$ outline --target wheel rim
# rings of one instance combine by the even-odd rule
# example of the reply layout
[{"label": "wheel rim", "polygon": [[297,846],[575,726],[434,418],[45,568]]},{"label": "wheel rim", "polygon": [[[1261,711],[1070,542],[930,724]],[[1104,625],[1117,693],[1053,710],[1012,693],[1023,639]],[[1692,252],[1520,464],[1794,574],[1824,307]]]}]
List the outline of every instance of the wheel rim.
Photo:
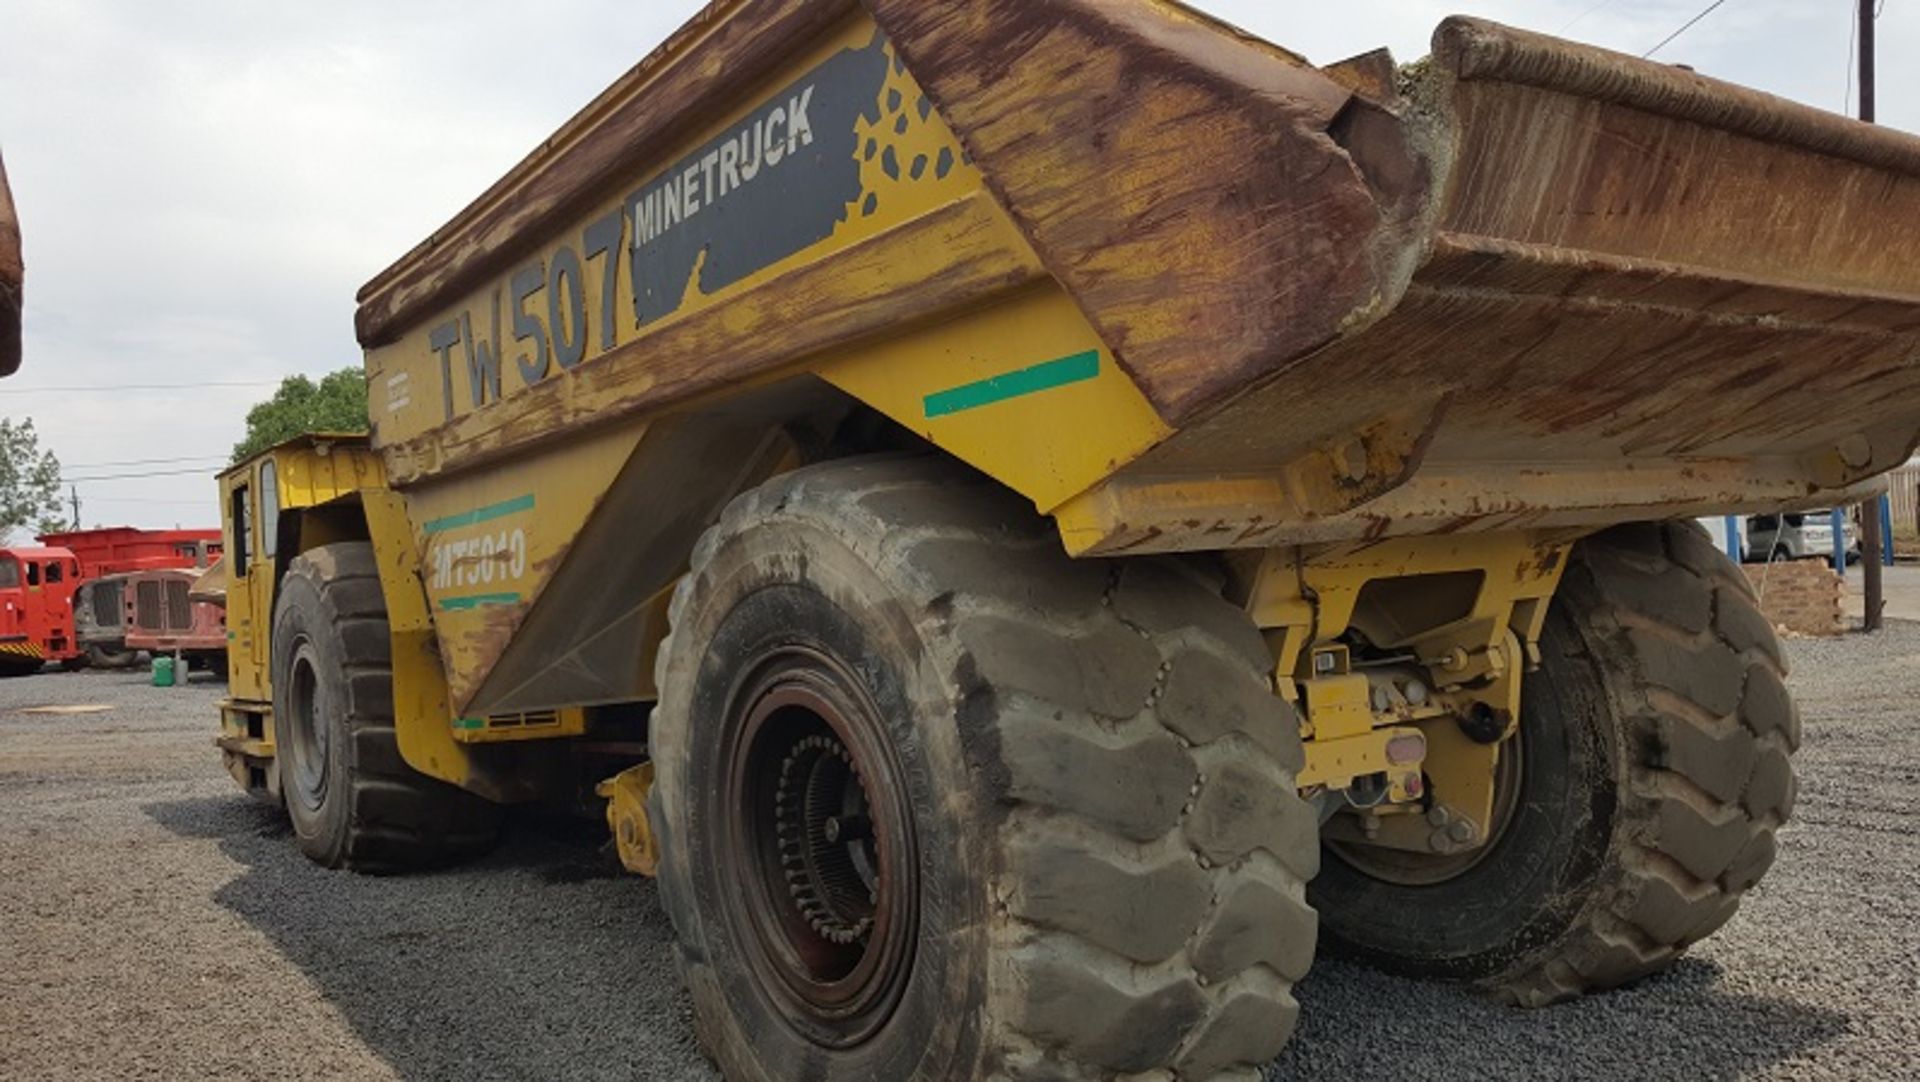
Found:
[{"label": "wheel rim", "polygon": [[306,809],[318,811],[323,801],[328,781],[329,736],[326,726],[320,724],[317,715],[318,678],[310,643],[304,641],[297,642],[286,677],[286,708],[283,716],[276,719],[278,729],[277,742],[283,746],[282,753],[291,768],[291,790]]},{"label": "wheel rim", "polygon": [[1342,861],[1362,873],[1385,882],[1406,886],[1434,886],[1467,874],[1493,852],[1514,821],[1524,783],[1522,736],[1517,729],[1500,747],[1494,770],[1494,807],[1485,842],[1471,849],[1451,854],[1421,853],[1353,843],[1330,841],[1325,846]]},{"label": "wheel rim", "polygon": [[880,713],[850,673],[833,659],[810,649],[791,646],[768,657],[740,686],[728,714],[728,769],[717,799],[727,845],[711,857],[720,864],[725,914],[756,985],[795,1029],[813,1043],[832,1048],[852,1047],[873,1035],[892,1015],[912,969],[920,882],[917,843],[896,757]]}]

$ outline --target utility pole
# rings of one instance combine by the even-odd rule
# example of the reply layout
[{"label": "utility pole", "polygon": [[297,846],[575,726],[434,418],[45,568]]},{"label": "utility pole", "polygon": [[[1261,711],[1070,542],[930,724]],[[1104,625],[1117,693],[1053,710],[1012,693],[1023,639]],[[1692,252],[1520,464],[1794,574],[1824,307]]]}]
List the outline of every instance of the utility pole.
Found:
[{"label": "utility pole", "polygon": [[1875,33],[1875,9],[1877,0],[1859,0],[1859,32],[1861,83],[1859,120],[1869,123],[1875,123],[1875,62],[1876,56]]},{"label": "utility pole", "polygon": [[77,490],[77,485],[71,485],[70,489],[73,514],[72,525],[73,530],[81,530],[80,509],[80,501]]},{"label": "utility pole", "polygon": [[[1882,553],[1883,531],[1881,498],[1876,495],[1861,506],[1863,583],[1865,596],[1864,628],[1868,633],[1882,629],[1884,607]],[[1877,0],[1860,0],[1858,10],[1861,84],[1860,91],[1859,118],[1866,123],[1875,123],[1875,9]]]}]

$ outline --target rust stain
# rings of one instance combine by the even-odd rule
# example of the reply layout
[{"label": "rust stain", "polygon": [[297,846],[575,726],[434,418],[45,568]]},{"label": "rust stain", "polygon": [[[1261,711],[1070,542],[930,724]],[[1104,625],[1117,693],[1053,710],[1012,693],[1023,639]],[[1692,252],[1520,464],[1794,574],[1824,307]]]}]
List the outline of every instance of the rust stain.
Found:
[{"label": "rust stain", "polygon": [[4,162],[0,162],[0,376],[11,375],[19,366],[22,354],[21,330],[24,286],[24,271],[19,223],[5,172]]},{"label": "rust stain", "polygon": [[963,0],[935,5],[912,0],[869,0],[872,11],[1056,277],[1066,285],[1162,416],[1177,425],[1342,333],[1349,314],[1385,293],[1393,259],[1393,208],[1412,205],[1401,191],[1375,191],[1417,182],[1417,168],[1366,174],[1361,163],[1410,160],[1403,130],[1393,125],[1365,126],[1366,155],[1353,155],[1334,138],[1336,122],[1357,100],[1352,90],[1314,69],[1169,6],[1077,0]]}]

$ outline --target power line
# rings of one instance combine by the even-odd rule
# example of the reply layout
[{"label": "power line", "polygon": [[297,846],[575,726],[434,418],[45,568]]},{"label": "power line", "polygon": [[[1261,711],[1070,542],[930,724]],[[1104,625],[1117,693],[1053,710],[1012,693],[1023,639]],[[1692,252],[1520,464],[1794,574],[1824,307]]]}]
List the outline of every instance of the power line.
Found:
[{"label": "power line", "polygon": [[1598,0],[1560,28],[1556,33],[1562,35],[1587,18],[1605,8],[1612,6],[1618,0]]},{"label": "power line", "polygon": [[1842,115],[1854,116],[1853,90],[1857,43],[1860,26],[1857,8],[1851,18],[1846,70],[1846,88],[1843,100]]},{"label": "power line", "polygon": [[1710,5],[1658,44],[1643,55],[1642,59],[1650,59],[1653,55],[1678,38],[1724,4],[1727,0],[1715,0]]},{"label": "power line", "polygon": [[173,500],[156,498],[103,496],[95,494],[88,498],[89,504],[118,503],[165,506],[179,508],[200,507],[204,506],[211,507],[214,503],[190,499]]},{"label": "power line", "polygon": [[183,384],[130,384],[85,386],[4,388],[0,394],[69,393],[101,393],[179,390],[199,390],[209,388],[237,388],[279,386],[278,381],[214,381],[210,382]]},{"label": "power line", "polygon": [[226,462],[226,455],[213,453],[201,455],[81,464],[63,464],[67,469],[80,470],[194,462]]},{"label": "power line", "polygon": [[63,477],[61,483],[89,483],[106,481],[192,475],[209,475],[219,467],[209,465],[191,468],[145,471],[82,477]]}]

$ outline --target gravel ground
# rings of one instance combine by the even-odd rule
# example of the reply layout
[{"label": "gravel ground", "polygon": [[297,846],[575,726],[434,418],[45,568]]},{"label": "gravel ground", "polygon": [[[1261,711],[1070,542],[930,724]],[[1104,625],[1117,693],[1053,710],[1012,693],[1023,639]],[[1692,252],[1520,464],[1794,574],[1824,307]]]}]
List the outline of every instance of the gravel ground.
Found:
[{"label": "gravel ground", "polygon": [[[0,683],[0,687],[0,1078],[709,1079],[667,951],[668,930],[650,883],[620,875],[596,838],[574,826],[521,819],[489,860],[454,873],[376,880],[312,868],[296,854],[279,816],[236,793],[211,748],[218,683],[155,690],[136,674],[50,674]],[[1329,961],[1303,983],[1304,1025],[1272,1076],[1462,1078],[1920,1078],[1920,802],[1920,715],[1908,693],[1920,670],[1920,625],[1898,624],[1879,638],[1789,643],[1807,731],[1798,817],[1782,835],[1782,858],[1731,924],[1669,973],[1624,991],[1534,1013],[1495,1008],[1447,987],[1412,983]],[[38,705],[110,705],[99,713],[33,714]]]}]

